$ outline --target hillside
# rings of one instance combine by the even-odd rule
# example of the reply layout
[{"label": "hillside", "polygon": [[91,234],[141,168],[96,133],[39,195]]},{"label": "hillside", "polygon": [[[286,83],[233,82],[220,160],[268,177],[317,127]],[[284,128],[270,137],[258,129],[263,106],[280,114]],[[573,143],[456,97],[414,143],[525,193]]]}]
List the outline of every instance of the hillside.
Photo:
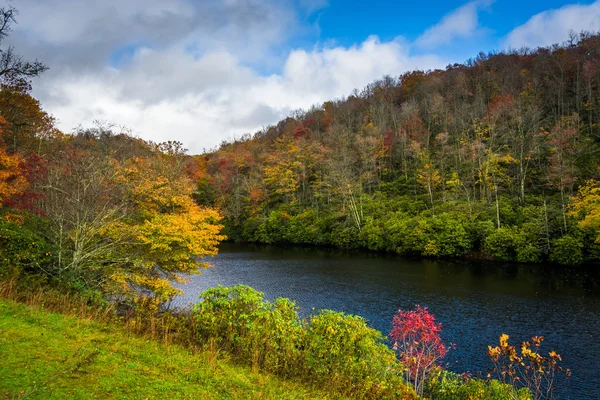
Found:
[{"label": "hillside", "polygon": [[330,398],[326,394],[264,374],[252,373],[250,369],[235,365],[221,359],[216,359],[206,352],[193,353],[177,345],[166,346],[161,342],[128,334],[122,328],[40,310],[6,300],[0,300],[0,377],[0,398],[58,399],[62,398],[89,399],[134,398],[138,399],[157,398],[180,399],[184,398],[205,399],[321,399]]},{"label": "hillside", "polygon": [[600,177],[600,36],[583,33],[574,41],[549,48],[482,54],[462,64],[449,65],[445,70],[415,71],[377,81],[344,99],[327,102],[292,116],[261,131],[221,145],[219,149],[199,158],[201,177],[195,199],[202,205],[218,206],[224,213],[229,239],[268,243],[297,243],[389,251],[401,254],[440,257],[466,256],[533,263],[547,261],[570,264],[599,261],[598,225],[587,217],[594,214],[597,185],[594,181]]}]

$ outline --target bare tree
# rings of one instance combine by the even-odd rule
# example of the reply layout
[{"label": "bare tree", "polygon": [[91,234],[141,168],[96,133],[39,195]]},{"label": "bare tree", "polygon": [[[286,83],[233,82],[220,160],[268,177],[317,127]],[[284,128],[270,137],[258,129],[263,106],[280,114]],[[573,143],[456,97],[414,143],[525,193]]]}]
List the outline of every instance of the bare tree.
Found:
[{"label": "bare tree", "polygon": [[[0,84],[5,86],[15,87],[28,92],[31,88],[31,78],[35,77],[48,69],[48,67],[38,60],[30,61],[25,60],[15,52],[13,45],[5,49],[0,49]],[[16,22],[16,16],[19,12],[12,6],[10,7],[0,7],[0,45],[4,38],[8,36],[11,31],[11,25]]]}]

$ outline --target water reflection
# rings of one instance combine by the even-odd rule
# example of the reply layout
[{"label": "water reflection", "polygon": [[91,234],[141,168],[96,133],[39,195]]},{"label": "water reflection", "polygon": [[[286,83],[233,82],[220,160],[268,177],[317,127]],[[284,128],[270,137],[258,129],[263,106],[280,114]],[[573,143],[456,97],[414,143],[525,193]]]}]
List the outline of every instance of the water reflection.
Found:
[{"label": "water reflection", "polygon": [[183,306],[196,302],[201,291],[219,284],[229,286],[241,283],[249,285],[265,293],[266,298],[287,297],[295,300],[303,312],[324,308],[365,316],[371,326],[385,333],[389,330],[392,316],[398,308],[410,308],[417,304],[426,305],[443,325],[443,338],[458,346],[448,357],[449,367],[456,371],[485,371],[489,366],[485,354],[488,344],[495,344],[501,332],[509,334],[515,344],[534,335],[545,335],[545,350],[556,349],[563,355],[564,365],[573,370],[570,399],[600,398],[600,370],[595,362],[600,359],[600,273],[595,268],[578,268],[567,270],[546,266],[424,260],[413,260],[386,255],[351,253],[303,248],[288,249],[260,246],[224,244],[219,255],[211,263],[215,266],[198,276],[193,276],[188,284],[182,287],[184,295],[176,299],[176,305]]}]

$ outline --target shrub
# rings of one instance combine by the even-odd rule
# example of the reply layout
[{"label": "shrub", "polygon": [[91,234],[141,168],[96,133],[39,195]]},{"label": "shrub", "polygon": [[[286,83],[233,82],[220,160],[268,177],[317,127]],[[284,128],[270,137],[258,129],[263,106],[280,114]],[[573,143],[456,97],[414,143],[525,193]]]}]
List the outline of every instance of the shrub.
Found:
[{"label": "shrub", "polygon": [[406,368],[406,375],[407,381],[411,382],[415,390],[420,396],[423,392],[424,384],[428,377],[430,372],[436,368],[439,361],[444,358],[447,352],[447,348],[440,338],[441,324],[435,322],[433,315],[428,312],[427,308],[417,305],[415,310],[411,311],[398,310],[397,314],[394,316],[390,333],[390,340],[398,354],[400,360]]},{"label": "shrub", "polygon": [[[494,371],[501,382],[511,385],[517,392],[524,388],[529,390],[532,399],[554,399],[556,389],[556,378],[563,370],[559,363],[563,359],[554,351],[550,351],[547,358],[541,355],[540,349],[544,336],[536,336],[531,338],[531,342],[522,342],[518,349],[508,343],[509,336],[504,334],[500,336],[499,346],[494,347],[488,346],[488,356],[494,365]],[[570,369],[563,372],[568,378],[570,375]]]},{"label": "shrub", "polygon": [[515,243],[515,239],[518,234],[514,228],[508,227],[500,227],[486,237],[484,248],[496,259],[504,261],[511,261],[516,259]]},{"label": "shrub", "polygon": [[367,326],[364,318],[326,310],[311,318],[307,334],[305,347],[307,367],[310,375],[320,384],[343,388],[345,393],[363,397],[376,398],[378,393],[388,386],[391,381],[403,386],[398,378],[398,368],[394,354],[383,342],[383,338],[381,333]]},{"label": "shrub", "polygon": [[387,238],[388,236],[384,230],[380,221],[375,219],[371,217],[366,217],[364,225],[360,234],[361,240],[361,246],[373,251],[385,250],[389,245]]},{"label": "shrub", "polygon": [[26,227],[16,222],[12,222],[0,217],[0,277],[7,275],[17,275],[23,272],[41,272],[40,268],[51,261],[52,253],[50,248],[41,236],[33,232]]},{"label": "shrub", "polygon": [[550,261],[565,265],[575,265],[583,263],[583,248],[584,246],[581,240],[570,235],[565,235],[552,241],[550,256]]},{"label": "shrub", "polygon": [[460,400],[464,399],[475,400],[529,400],[529,391],[525,389],[517,391],[510,385],[504,384],[496,380],[488,380],[476,379],[466,376],[460,375],[440,369],[433,370],[430,377],[426,383],[425,392],[431,399],[440,400]]},{"label": "shrub", "polygon": [[273,302],[263,301],[263,294],[247,286],[239,285],[231,288],[219,287],[210,289],[201,294],[202,301],[194,307],[194,319],[199,337],[203,342],[213,343],[255,367],[289,378],[297,378],[326,387],[336,394],[353,395],[359,398],[414,398],[414,392],[408,388],[400,375],[401,365],[397,362],[393,352],[384,344],[381,333],[368,327],[363,318],[330,311],[323,311],[312,317],[309,322],[300,319],[295,304],[288,299],[277,299]]},{"label": "shrub", "polygon": [[443,213],[432,217],[426,235],[430,239],[424,250],[423,255],[430,255],[444,257],[460,256],[465,254],[468,250],[472,248],[472,243],[471,238],[464,224],[457,215],[447,213]]},{"label": "shrub", "polygon": [[196,325],[200,336],[204,339],[214,339],[221,348],[252,362],[253,366],[285,376],[293,374],[294,369],[298,367],[301,358],[300,349],[303,339],[304,330],[297,314],[295,304],[287,299],[277,299],[272,303],[263,300],[263,294],[247,286],[239,285],[231,288],[222,287],[212,288],[202,293],[203,301],[195,306]]}]

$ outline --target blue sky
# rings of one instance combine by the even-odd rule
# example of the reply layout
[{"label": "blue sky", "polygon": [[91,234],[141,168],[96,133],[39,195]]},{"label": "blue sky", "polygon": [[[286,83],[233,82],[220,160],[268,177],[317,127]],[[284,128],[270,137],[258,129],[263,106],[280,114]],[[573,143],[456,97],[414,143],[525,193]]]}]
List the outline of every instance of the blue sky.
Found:
[{"label": "blue sky", "polygon": [[[398,0],[370,1],[348,0],[330,0],[328,6],[311,16],[311,20],[319,19],[322,32],[322,39],[334,39],[345,45],[362,41],[371,34],[377,34],[383,40],[389,40],[400,35],[405,36],[410,40],[414,40],[425,30],[436,23],[445,15],[467,3],[466,1],[448,0],[404,1]],[[567,4],[576,3],[562,0],[527,0],[523,1],[507,0],[498,0],[490,3],[488,10],[480,13],[481,24],[490,29],[488,40],[492,43],[508,33],[512,29],[526,22],[531,16],[547,10],[559,8]],[[590,4],[592,1],[579,1],[578,4]],[[482,46],[486,45],[485,41]]]},{"label": "blue sky", "polygon": [[443,68],[450,63],[463,62],[479,53],[510,48],[546,46],[566,40],[569,31],[600,30],[600,2],[485,0],[359,1],[353,0],[113,0],[9,0],[19,11],[18,24],[7,41],[26,57],[41,59],[51,69],[34,83],[34,94],[57,119],[59,128],[68,133],[79,125],[88,126],[95,120],[102,120],[128,129],[139,136],[155,141],[179,139],[193,154],[212,148],[224,140],[255,132],[286,117],[298,109],[306,109],[332,99],[341,98],[385,75],[396,77],[409,70]]}]

